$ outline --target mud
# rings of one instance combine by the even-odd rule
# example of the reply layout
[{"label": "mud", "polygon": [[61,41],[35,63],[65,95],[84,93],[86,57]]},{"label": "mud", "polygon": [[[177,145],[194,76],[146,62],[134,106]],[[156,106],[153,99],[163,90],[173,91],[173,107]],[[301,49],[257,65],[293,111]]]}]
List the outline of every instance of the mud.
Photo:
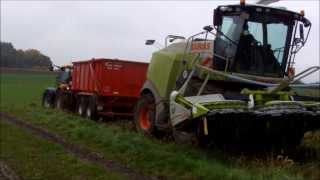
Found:
[{"label": "mud", "polygon": [[0,180],[20,180],[19,176],[10,168],[7,164],[0,160]]}]

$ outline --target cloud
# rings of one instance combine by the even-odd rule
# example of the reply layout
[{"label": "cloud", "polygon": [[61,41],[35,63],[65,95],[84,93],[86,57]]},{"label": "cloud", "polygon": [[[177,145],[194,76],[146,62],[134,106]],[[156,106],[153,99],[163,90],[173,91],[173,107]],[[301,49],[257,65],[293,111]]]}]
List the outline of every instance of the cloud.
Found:
[{"label": "cloud", "polygon": [[[194,1],[166,1],[162,2],[154,1],[138,1],[134,2],[128,1],[56,1],[1,1],[1,40],[12,42],[16,48],[35,48],[50,56],[54,63],[59,64],[65,64],[73,61],[86,59],[94,57],[100,57],[126,59],[140,61],[149,61],[153,51],[157,50],[155,47],[145,46],[143,42],[147,39],[156,39],[159,43],[164,44],[164,38],[169,34],[176,34],[185,36],[189,36],[200,31],[204,25],[212,24],[213,10],[218,4],[234,4],[239,2],[225,1],[202,1],[198,2]],[[309,66],[319,64],[319,1],[282,1],[274,5],[285,6],[295,11],[300,11],[300,7],[304,7],[306,14],[313,24],[313,28],[311,32],[309,41],[297,56],[297,69],[300,71]],[[318,76],[313,76],[310,80],[319,79]]]}]

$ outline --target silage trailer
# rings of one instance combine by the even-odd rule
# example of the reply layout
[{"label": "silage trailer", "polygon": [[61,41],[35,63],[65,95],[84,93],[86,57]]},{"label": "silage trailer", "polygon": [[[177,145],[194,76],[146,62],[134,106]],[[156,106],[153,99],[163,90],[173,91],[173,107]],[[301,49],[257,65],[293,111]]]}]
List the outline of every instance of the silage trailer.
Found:
[{"label": "silage trailer", "polygon": [[68,109],[76,112],[80,115],[96,120],[98,115],[113,116],[132,116],[135,104],[140,95],[140,90],[146,78],[146,72],[148,67],[148,63],[130,61],[113,59],[101,59],[96,59],[73,62],[73,66],[65,66],[60,68],[60,72],[57,78],[57,88],[47,88],[43,97],[43,105],[47,107],[55,107],[58,109]]}]

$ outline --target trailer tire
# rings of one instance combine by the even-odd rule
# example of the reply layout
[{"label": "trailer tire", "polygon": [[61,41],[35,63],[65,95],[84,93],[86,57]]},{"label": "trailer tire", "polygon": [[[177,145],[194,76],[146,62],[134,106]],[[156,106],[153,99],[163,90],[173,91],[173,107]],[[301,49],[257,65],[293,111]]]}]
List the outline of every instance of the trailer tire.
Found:
[{"label": "trailer tire", "polygon": [[88,104],[86,110],[86,117],[89,119],[96,121],[97,119],[97,113],[96,98],[95,96],[91,96],[93,97],[89,97]]},{"label": "trailer tire", "polygon": [[85,116],[86,108],[87,105],[86,98],[82,96],[79,96],[77,102],[77,106],[76,111],[77,109],[77,114],[81,116]]},{"label": "trailer tire", "polygon": [[147,136],[154,136],[156,131],[155,126],[155,100],[151,93],[145,93],[147,94],[142,94],[138,102],[137,103],[134,115],[134,120],[136,128],[137,131]]}]

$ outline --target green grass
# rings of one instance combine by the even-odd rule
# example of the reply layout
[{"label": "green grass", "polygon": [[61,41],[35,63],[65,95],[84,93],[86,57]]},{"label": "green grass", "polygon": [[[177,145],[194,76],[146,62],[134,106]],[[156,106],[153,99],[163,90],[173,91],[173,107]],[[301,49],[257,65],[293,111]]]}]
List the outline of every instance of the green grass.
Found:
[{"label": "green grass", "polygon": [[124,178],[106,171],[101,167],[95,166],[87,162],[79,160],[65,152],[63,148],[59,145],[50,143],[31,134],[11,124],[1,121],[0,122],[0,130],[1,134],[0,139],[0,157],[16,174],[24,179],[30,179],[34,180],[37,179],[56,180],[58,176],[61,179],[72,179],[76,180],[91,179],[122,179]]},{"label": "green grass", "polygon": [[302,179],[296,170],[300,167],[290,167],[249,164],[243,165],[235,161],[231,161],[220,153],[212,152],[209,153],[191,146],[183,146],[144,137],[138,134],[116,126],[104,126],[69,113],[61,112],[51,109],[45,109],[41,107],[41,96],[44,89],[48,86],[53,85],[55,77],[50,75],[39,75],[1,74],[1,111],[7,112],[13,114],[37,125],[48,129],[58,134],[71,141],[81,145],[85,145],[95,150],[103,153],[107,158],[118,161],[146,174],[154,176],[168,176],[174,179],[194,179],[198,178],[205,179]]}]

